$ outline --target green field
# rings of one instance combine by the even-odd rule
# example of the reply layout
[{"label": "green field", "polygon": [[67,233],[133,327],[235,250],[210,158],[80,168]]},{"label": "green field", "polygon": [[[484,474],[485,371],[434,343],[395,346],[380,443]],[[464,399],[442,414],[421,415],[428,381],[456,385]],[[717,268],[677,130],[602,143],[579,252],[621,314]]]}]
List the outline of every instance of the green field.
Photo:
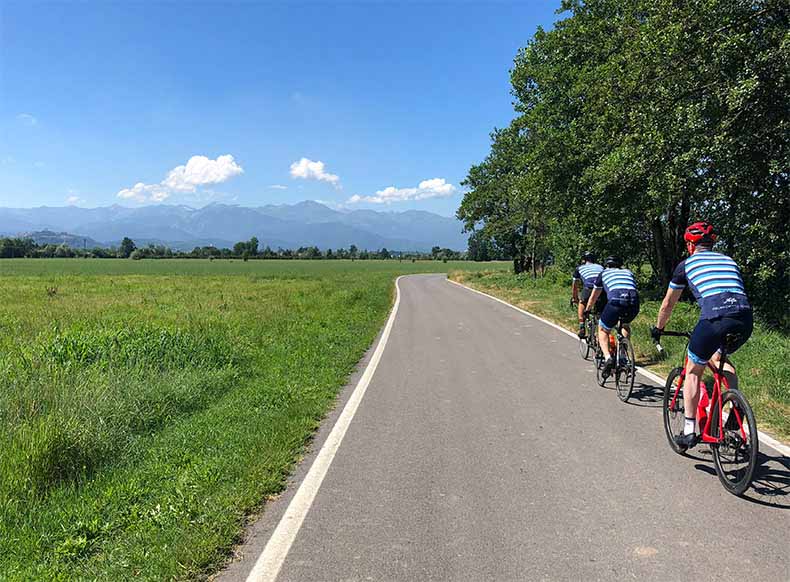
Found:
[{"label": "green field", "polygon": [[[786,440],[790,438],[790,336],[766,329],[758,323],[750,340],[732,358],[738,371],[739,387],[746,395],[753,407],[760,427]],[[547,318],[573,331],[578,331],[576,310],[569,307],[570,289],[570,276],[550,270],[546,277],[533,280],[529,275],[517,276],[505,270],[487,272],[479,270],[475,272],[464,271],[451,273],[451,278],[498,297],[529,311]],[[675,366],[681,365],[685,341],[677,338],[664,338],[661,343],[666,349],[666,356],[660,359],[649,336],[650,327],[655,323],[660,301],[643,301],[639,315],[632,325],[634,346],[638,363],[664,376]],[[667,329],[692,330],[698,318],[698,308],[691,303],[681,302],[675,309]]]},{"label": "green field", "polygon": [[122,579],[134,576],[151,579],[200,577],[221,564],[241,532],[245,516],[257,509],[265,498],[280,491],[296,458],[384,321],[393,299],[393,278],[404,273],[491,268],[491,264],[389,261],[234,261],[158,260],[0,260],[0,579]]}]

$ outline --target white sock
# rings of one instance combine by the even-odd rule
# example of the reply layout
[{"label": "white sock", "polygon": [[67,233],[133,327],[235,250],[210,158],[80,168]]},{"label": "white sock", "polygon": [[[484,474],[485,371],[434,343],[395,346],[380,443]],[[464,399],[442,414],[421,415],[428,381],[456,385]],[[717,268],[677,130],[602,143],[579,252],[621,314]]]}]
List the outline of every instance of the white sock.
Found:
[{"label": "white sock", "polygon": [[696,423],[696,419],[692,419],[684,417],[685,421],[684,428],[684,435],[687,435],[695,433]]}]

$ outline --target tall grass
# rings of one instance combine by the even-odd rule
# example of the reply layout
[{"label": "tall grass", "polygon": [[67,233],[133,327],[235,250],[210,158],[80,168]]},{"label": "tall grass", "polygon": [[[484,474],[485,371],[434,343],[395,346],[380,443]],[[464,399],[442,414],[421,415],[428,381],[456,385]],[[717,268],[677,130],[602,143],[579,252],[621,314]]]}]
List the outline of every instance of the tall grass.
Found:
[{"label": "tall grass", "polygon": [[400,273],[445,270],[454,264],[405,262],[209,261],[0,260],[0,579],[181,579],[202,576],[221,563],[240,534],[244,516],[282,488],[292,464],[382,323],[392,301],[392,280]]}]

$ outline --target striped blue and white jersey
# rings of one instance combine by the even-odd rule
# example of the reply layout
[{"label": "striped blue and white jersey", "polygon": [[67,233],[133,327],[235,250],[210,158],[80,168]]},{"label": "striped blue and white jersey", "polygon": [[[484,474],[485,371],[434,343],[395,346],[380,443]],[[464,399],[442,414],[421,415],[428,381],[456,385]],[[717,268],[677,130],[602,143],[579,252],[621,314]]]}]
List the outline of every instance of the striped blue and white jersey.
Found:
[{"label": "striped blue and white jersey", "polygon": [[586,262],[585,263],[577,267],[573,274],[573,279],[583,282],[584,287],[593,288],[596,279],[603,269],[601,265],[596,263]]},{"label": "striped blue and white jersey", "polygon": [[633,272],[628,269],[620,268],[606,268],[598,276],[594,284],[594,288],[599,289],[604,289],[610,302],[630,304],[638,302],[638,293],[635,278]]},{"label": "striped blue and white jersey", "polygon": [[733,259],[723,254],[711,251],[698,251],[677,266],[669,283],[670,289],[682,289],[689,286],[701,309],[701,319],[711,319],[744,311],[751,311],[739,268]]}]

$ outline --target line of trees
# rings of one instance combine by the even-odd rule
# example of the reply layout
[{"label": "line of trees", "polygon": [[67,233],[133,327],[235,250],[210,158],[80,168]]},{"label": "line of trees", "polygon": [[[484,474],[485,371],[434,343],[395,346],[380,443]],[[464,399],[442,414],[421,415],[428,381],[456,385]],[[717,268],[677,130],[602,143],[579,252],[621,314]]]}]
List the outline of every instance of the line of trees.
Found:
[{"label": "line of trees", "polygon": [[720,248],[741,264],[751,299],[765,321],[790,328],[790,240],[785,229],[790,222],[790,62],[788,58],[790,7],[786,0],[717,0],[678,2],[674,0],[562,0],[562,18],[550,32],[540,29],[517,55],[510,75],[516,115],[508,127],[493,130],[490,155],[470,169],[464,183],[468,191],[457,213],[467,227],[512,258],[515,272],[536,271],[550,262],[569,270],[584,249],[620,254],[633,265],[650,264],[654,289],[663,288],[685,252],[682,234],[689,221],[704,219],[713,222],[720,235]]},{"label": "line of trees", "polygon": [[315,246],[301,247],[297,249],[276,249],[266,246],[261,249],[257,238],[253,236],[250,240],[237,242],[232,248],[220,248],[212,246],[195,247],[192,251],[173,250],[164,245],[151,245],[138,247],[132,239],[125,237],[118,247],[83,249],[71,247],[65,244],[56,245],[52,244],[39,245],[29,238],[0,238],[0,258],[76,258],[80,257],[103,258],[128,258],[133,260],[146,259],[180,258],[239,259],[325,259],[330,260],[339,259],[362,260],[380,259],[435,260],[463,260],[467,258],[467,253],[437,246],[433,247],[430,253],[424,252],[409,252],[391,251],[386,248],[374,250],[360,249],[354,244],[348,248],[328,249],[323,250]]}]

